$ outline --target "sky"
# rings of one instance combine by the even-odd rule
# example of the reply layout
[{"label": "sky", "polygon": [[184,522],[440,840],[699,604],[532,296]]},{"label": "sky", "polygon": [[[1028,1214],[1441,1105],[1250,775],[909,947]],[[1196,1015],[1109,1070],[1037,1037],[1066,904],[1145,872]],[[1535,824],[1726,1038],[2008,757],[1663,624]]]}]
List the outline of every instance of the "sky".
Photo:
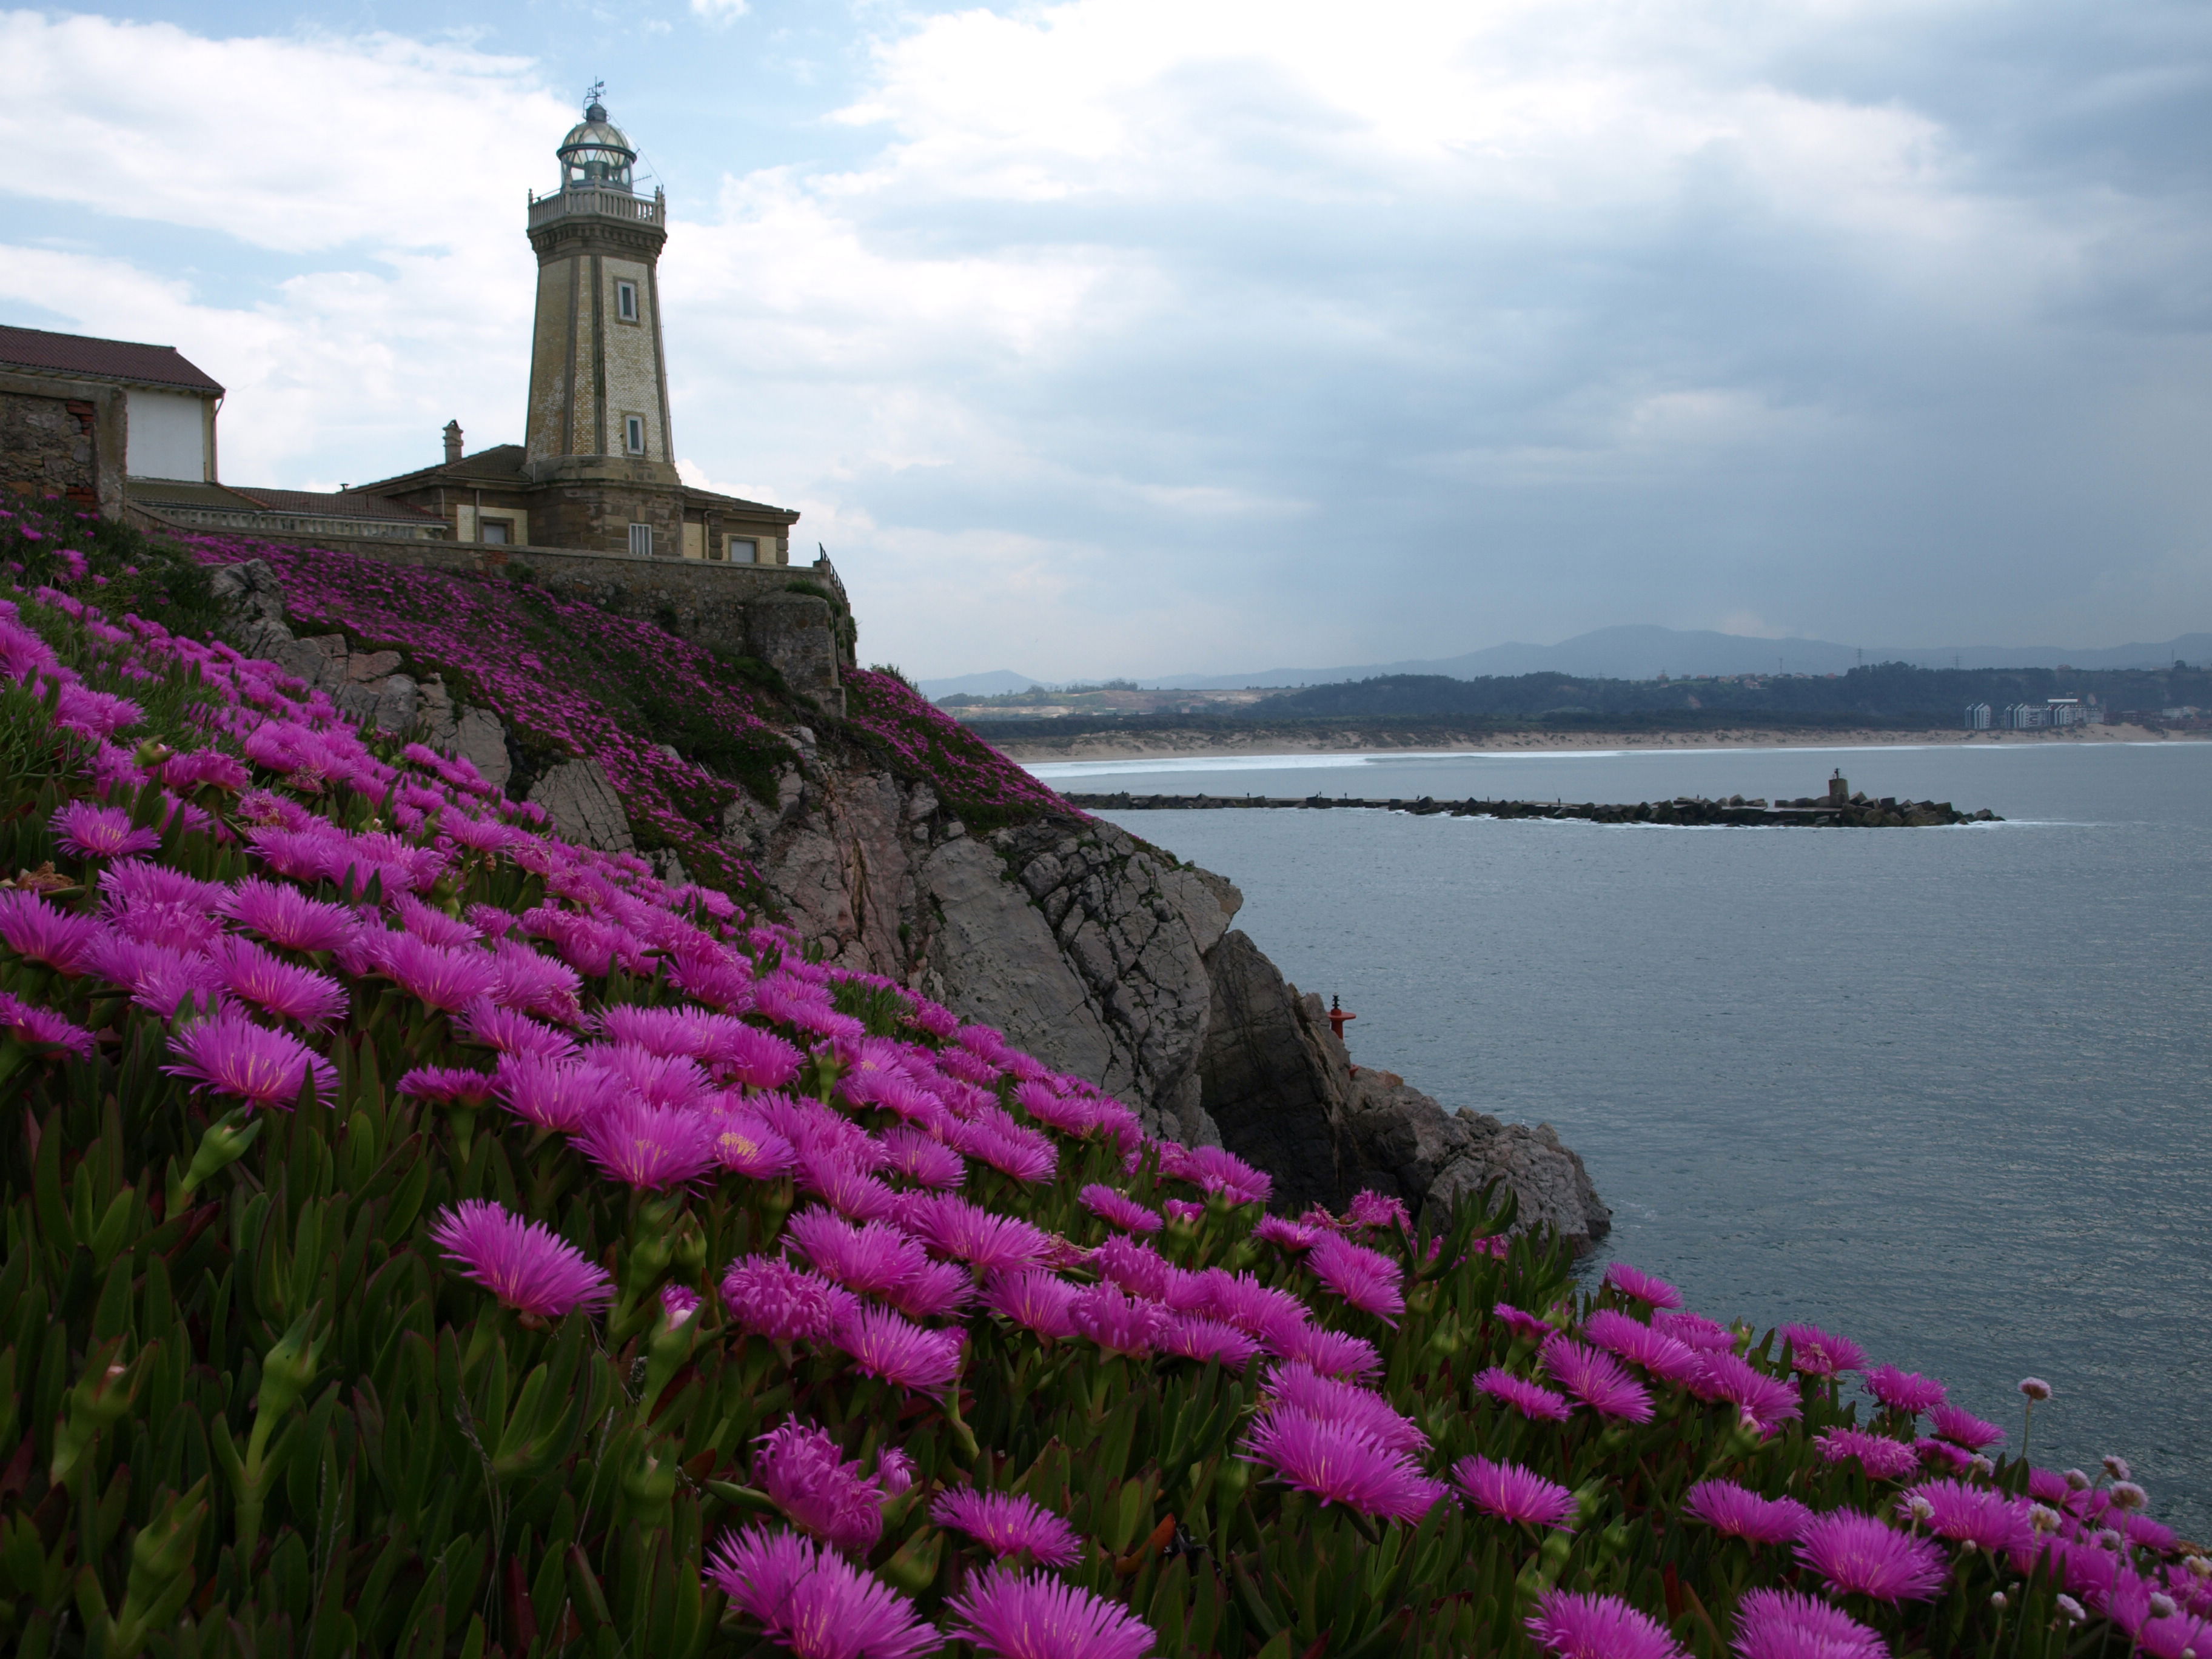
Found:
[{"label": "sky", "polygon": [[173,344],[228,387],[220,436],[226,482],[325,489],[431,463],[450,417],[476,447],[521,439],[535,267],[524,233],[526,193],[556,183],[554,149],[594,79],[670,201],[661,276],[677,454],[693,483],[800,510],[794,554],[825,546],[855,599],[863,659],[934,677],[1007,666],[1046,680],[1415,659],[1630,623],[1875,643],[2122,644],[2212,626],[2212,9],[2197,0],[1109,0],[940,9],[873,0],[538,0],[276,6],[197,0],[104,11],[0,11],[0,321]]}]

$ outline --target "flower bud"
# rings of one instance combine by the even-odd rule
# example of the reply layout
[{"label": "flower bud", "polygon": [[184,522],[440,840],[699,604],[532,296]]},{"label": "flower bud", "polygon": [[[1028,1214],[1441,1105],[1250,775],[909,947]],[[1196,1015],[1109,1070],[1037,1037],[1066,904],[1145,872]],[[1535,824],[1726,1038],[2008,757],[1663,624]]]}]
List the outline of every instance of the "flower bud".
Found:
[{"label": "flower bud", "polygon": [[2086,1620],[2087,1613],[2081,1604],[2070,1595],[2062,1593],[2056,1596],[2055,1604],[2062,1614],[2070,1621],[2077,1624]]},{"label": "flower bud", "polygon": [[2076,1492],[2086,1490],[2093,1484],[2090,1478],[2081,1469],[2067,1469],[2063,1478],[2069,1487]]},{"label": "flower bud", "polygon": [[2127,1480],[2131,1479],[2131,1469],[2125,1458],[2114,1455],[2107,1455],[2101,1459],[2102,1466],[2108,1475],[2115,1480]]},{"label": "flower bud", "polygon": [[2021,1380],[2018,1385],[2019,1391],[2033,1401],[2039,1403],[2049,1400],[2052,1395],[2051,1385],[2042,1379],[2031,1376]]},{"label": "flower bud", "polygon": [[2185,1558],[2185,1564],[2187,1571],[2200,1580],[2212,1578],[2212,1559],[2202,1554],[2193,1554]]},{"label": "flower bud", "polygon": [[2148,1598],[2148,1605],[2151,1615],[2155,1618],[2169,1618],[2176,1612],[2178,1605],[2172,1597],[2163,1592],[2154,1591]]},{"label": "flower bud", "polygon": [[2057,1511],[2045,1504],[2039,1504],[2032,1506],[2028,1513],[2028,1520],[2033,1529],[2039,1534],[2055,1534],[2062,1525],[2062,1518]]},{"label": "flower bud", "polygon": [[308,1340],[308,1334],[320,1311],[319,1306],[301,1316],[264,1356],[256,1409],[276,1417],[296,1404],[314,1380],[318,1370],[319,1343]]},{"label": "flower bud", "polygon": [[2144,1488],[2130,1480],[2123,1479],[2115,1481],[2109,1492],[2113,1507],[2130,1511],[2142,1510],[2148,1505],[2148,1494]]},{"label": "flower bud", "polygon": [[2007,1595],[2000,1590],[1992,1593],[1990,1598],[1990,1604],[1993,1607],[2002,1611],[2008,1605]]}]

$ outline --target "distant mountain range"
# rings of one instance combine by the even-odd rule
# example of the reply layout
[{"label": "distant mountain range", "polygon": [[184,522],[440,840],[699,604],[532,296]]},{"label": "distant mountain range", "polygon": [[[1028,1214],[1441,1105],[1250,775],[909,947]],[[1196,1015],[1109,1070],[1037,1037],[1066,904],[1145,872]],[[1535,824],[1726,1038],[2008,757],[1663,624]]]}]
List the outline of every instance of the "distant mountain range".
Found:
[{"label": "distant mountain range", "polygon": [[[1594,630],[1551,645],[1505,643],[1455,657],[1320,668],[1280,668],[1230,674],[1188,674],[1139,681],[1146,689],[1226,690],[1249,687],[1297,687],[1400,674],[1428,674],[1467,678],[1553,672],[1583,677],[1629,679],[1753,673],[1840,673],[1864,662],[1902,662],[1922,667],[1984,669],[2019,667],[2148,668],[2212,659],[2212,633],[2191,633],[2165,642],[2100,647],[1967,646],[1858,647],[1810,638],[1772,639],[1644,625],[1626,625]],[[1024,690],[1044,682],[1003,670],[920,684],[932,699],[963,691],[983,696]]]}]

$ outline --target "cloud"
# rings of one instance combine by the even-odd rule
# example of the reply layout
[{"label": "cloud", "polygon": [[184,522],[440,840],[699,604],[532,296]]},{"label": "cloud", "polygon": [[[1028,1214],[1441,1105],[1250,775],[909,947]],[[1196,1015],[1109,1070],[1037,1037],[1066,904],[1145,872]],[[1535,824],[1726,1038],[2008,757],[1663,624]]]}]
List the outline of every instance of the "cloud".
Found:
[{"label": "cloud", "polygon": [[[855,590],[869,651],[933,675],[1010,662],[1047,678],[1434,655],[1622,622],[1757,624],[1836,637],[2146,636],[2212,610],[2207,486],[2190,440],[2212,411],[2212,296],[2197,98],[2212,52],[2203,15],[2165,0],[2092,15],[1955,0],[1688,0],[1660,11],[1611,0],[1490,0],[1344,7],[1236,0],[1069,0],[1012,9],[861,14],[878,33],[810,46],[814,59],[860,61],[857,82],[790,92],[781,146],[816,121],[822,162],[745,167],[675,101],[622,111],[670,177],[720,184],[675,191],[662,276],[677,439],[689,470],[736,494],[798,506]],[[1,185],[47,228],[0,248],[0,296],[98,332],[169,338],[226,380],[225,472],[280,483],[359,477],[427,459],[448,414],[484,442],[519,437],[532,276],[518,198],[572,116],[532,63],[469,43],[372,36],[216,39],[168,26],[16,14],[0,18],[15,92],[0,135],[27,164]],[[235,254],[171,260],[151,250],[174,227]],[[718,34],[682,67],[719,87]]]}]

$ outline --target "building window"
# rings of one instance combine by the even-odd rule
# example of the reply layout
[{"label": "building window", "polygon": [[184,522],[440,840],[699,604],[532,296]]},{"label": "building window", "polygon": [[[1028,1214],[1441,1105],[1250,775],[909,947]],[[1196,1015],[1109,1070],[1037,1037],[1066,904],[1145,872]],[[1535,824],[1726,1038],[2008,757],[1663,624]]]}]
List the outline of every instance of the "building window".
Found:
[{"label": "building window", "polygon": [[646,429],[642,416],[631,415],[624,417],[624,441],[627,453],[635,455],[642,455],[646,450]]},{"label": "building window", "polygon": [[732,535],[726,538],[726,558],[731,562],[750,563],[757,562],[758,559],[758,544],[756,538]]},{"label": "building window", "polygon": [[512,541],[512,520],[485,519],[480,521],[479,540],[486,544],[506,545]]},{"label": "building window", "polygon": [[617,282],[616,285],[617,313],[619,320],[635,324],[640,319],[637,287],[635,283],[629,282]]},{"label": "building window", "polygon": [[653,550],[653,532],[650,524],[633,523],[629,526],[629,550],[632,554],[645,556],[652,556]]}]

